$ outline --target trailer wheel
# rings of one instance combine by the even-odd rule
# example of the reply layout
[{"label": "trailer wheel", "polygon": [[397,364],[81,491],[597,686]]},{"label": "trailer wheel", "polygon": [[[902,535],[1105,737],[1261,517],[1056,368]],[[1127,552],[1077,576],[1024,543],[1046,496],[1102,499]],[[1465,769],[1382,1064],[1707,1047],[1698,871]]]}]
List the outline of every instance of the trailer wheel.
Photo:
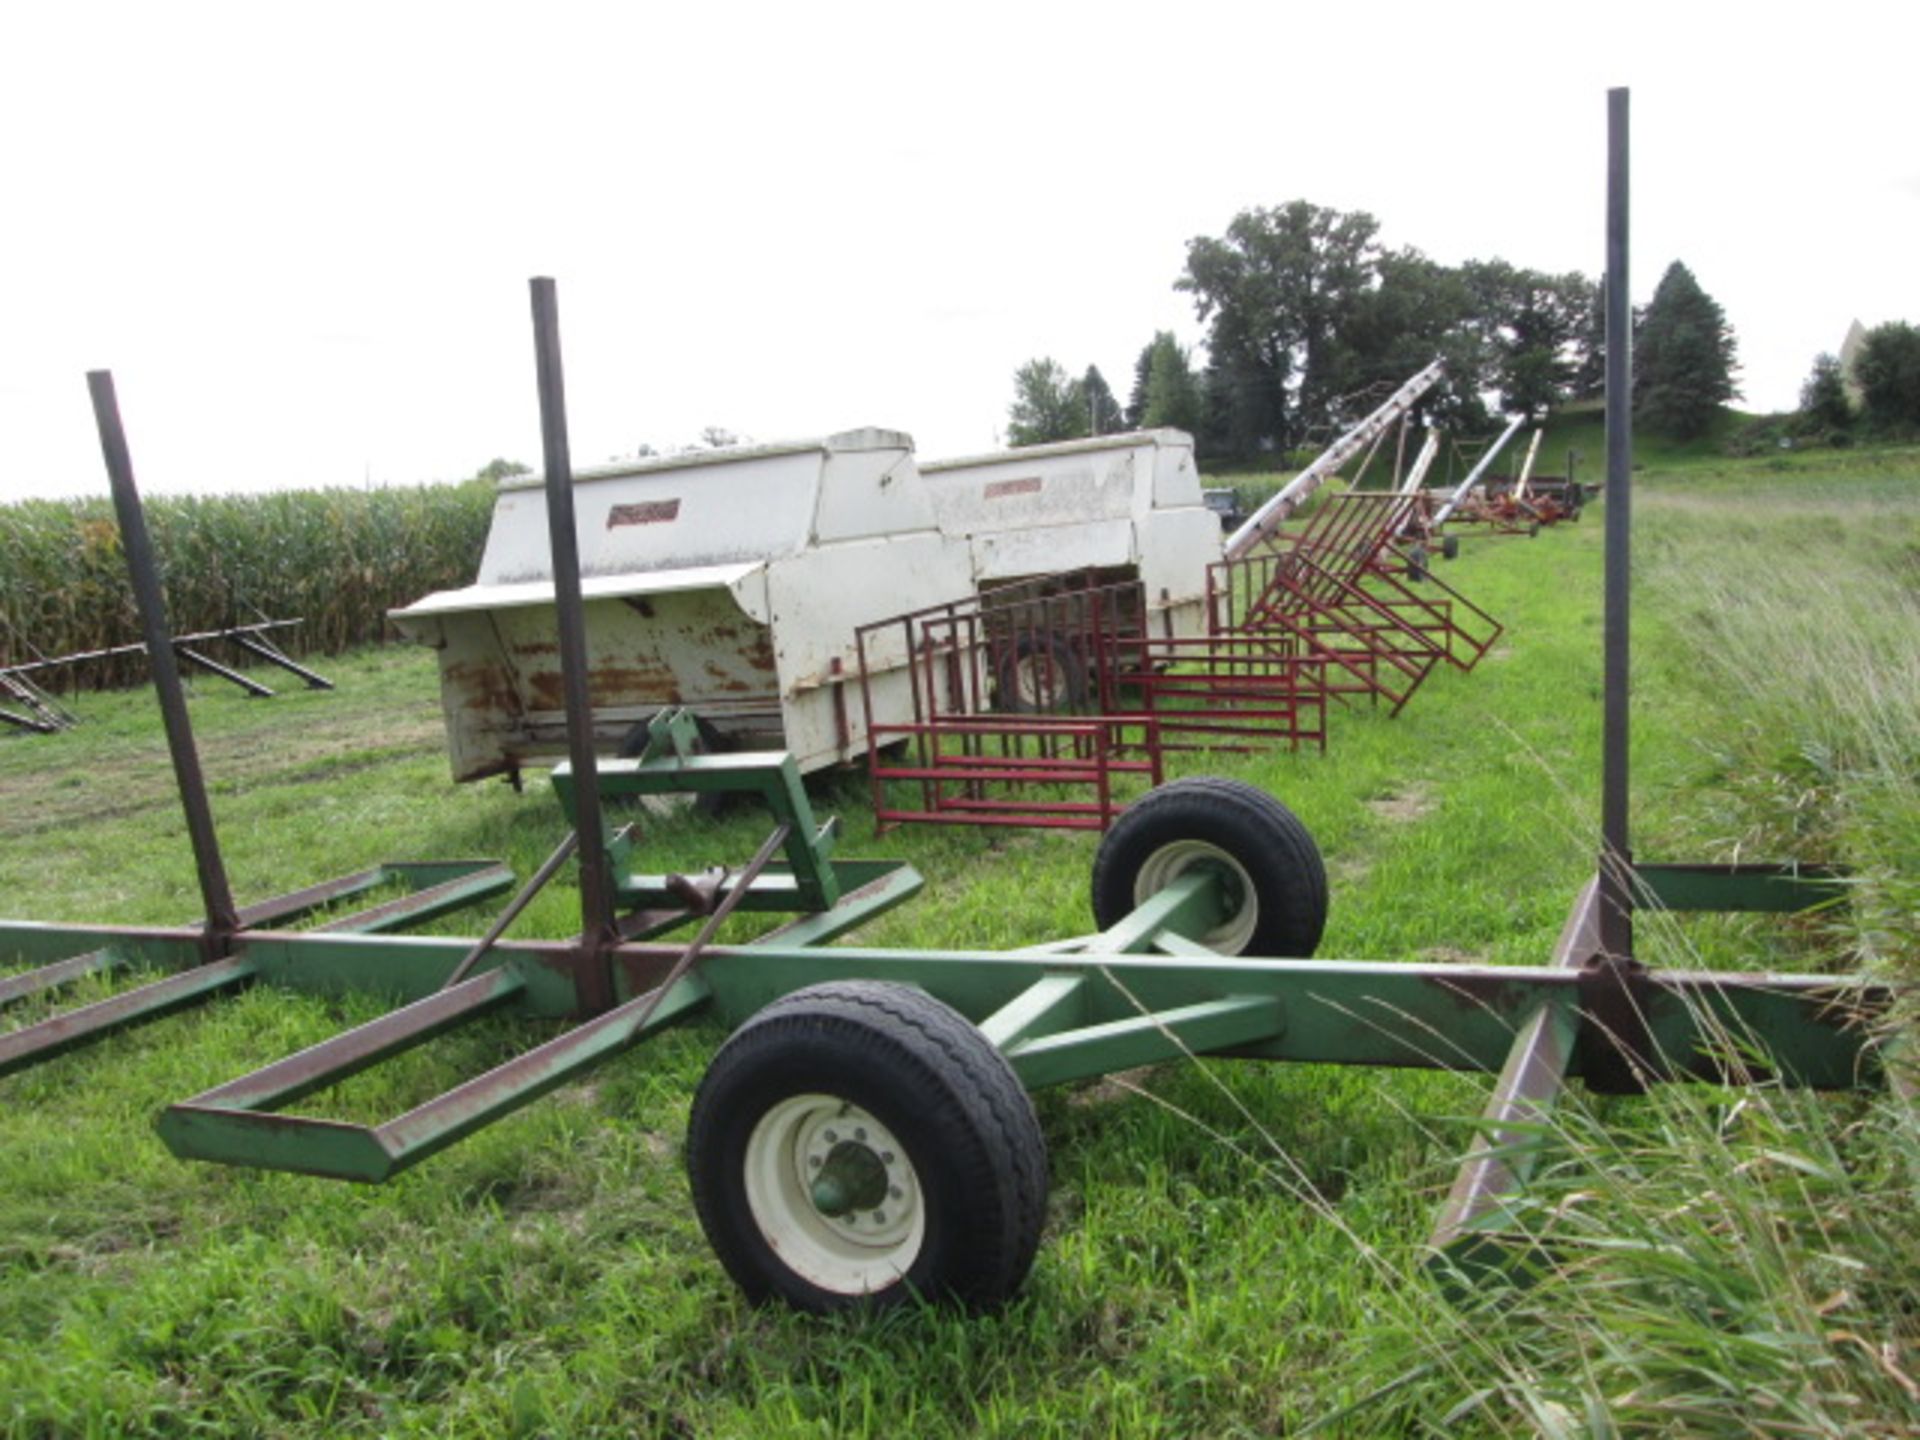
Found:
[{"label": "trailer wheel", "polygon": [[1304,958],[1312,955],[1324,930],[1328,907],[1327,881],[1319,850],[1303,823],[1273,796],[1244,782],[1214,777],[1192,777],[1161,786],[1125,811],[1101,842],[1093,865],[1091,891],[1095,921],[1104,931],[1178,876],[1195,867],[1214,868],[1225,880],[1233,913],[1200,942],[1222,954]]},{"label": "trailer wheel", "polygon": [[1078,663],[1073,646],[1065,636],[1049,633],[1022,634],[1001,656],[995,677],[997,707],[1004,712],[1020,714],[1040,714],[1077,710],[1087,701],[1088,679],[1085,666]]},{"label": "trailer wheel", "polygon": [[773,1002],[744,1023],[718,1052],[695,1094],[686,1153],[695,1207],[709,1241],[733,1278],[754,1301],[774,1298],[812,1312],[893,1306],[916,1296],[990,1307],[1010,1297],[1028,1273],[1038,1245],[1047,1189],[1046,1149],[1031,1103],[1006,1059],[960,1014],[915,987],[853,980],[811,986]]}]

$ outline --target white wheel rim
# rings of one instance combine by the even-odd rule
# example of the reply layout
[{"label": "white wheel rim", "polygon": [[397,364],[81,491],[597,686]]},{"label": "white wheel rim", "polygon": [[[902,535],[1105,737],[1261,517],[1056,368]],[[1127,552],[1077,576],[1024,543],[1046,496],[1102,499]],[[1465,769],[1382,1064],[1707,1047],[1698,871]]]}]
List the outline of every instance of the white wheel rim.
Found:
[{"label": "white wheel rim", "polygon": [[1070,677],[1066,666],[1055,653],[1049,651],[1031,651],[1019,657],[1012,668],[1011,678],[1014,691],[1014,704],[1027,706],[1030,710],[1057,710],[1066,706],[1070,698],[1068,691]]},{"label": "white wheel rim", "polygon": [[[925,1213],[917,1176],[903,1146],[889,1130],[864,1109],[832,1096],[817,1093],[792,1096],[764,1114],[748,1139],[744,1160],[746,1200],[765,1242],[795,1274],[820,1289],[843,1295],[871,1294],[898,1282],[911,1269],[925,1236]],[[824,1213],[814,1201],[814,1181],[837,1148],[862,1147],[877,1162],[885,1178],[885,1197],[837,1216]]]},{"label": "white wheel rim", "polygon": [[1134,881],[1134,903],[1137,907],[1191,868],[1202,866],[1223,872],[1228,881],[1230,912],[1224,921],[1198,939],[1208,948],[1225,955],[1244,954],[1259,925],[1259,901],[1251,876],[1238,860],[1223,849],[1208,842],[1190,839],[1172,842],[1153,852],[1141,866]]}]

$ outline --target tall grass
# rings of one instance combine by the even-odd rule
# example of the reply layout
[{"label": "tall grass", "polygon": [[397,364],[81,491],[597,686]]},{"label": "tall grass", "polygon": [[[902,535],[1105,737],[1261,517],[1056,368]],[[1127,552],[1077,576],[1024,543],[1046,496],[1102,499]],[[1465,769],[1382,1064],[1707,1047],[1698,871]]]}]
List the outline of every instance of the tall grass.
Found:
[{"label": "tall grass", "polygon": [[[1550,1126],[1559,1158],[1533,1180],[1521,1221],[1559,1257],[1540,1286],[1515,1294],[1490,1295],[1442,1330],[1447,1380],[1426,1387],[1453,1396],[1471,1379],[1465,1404],[1492,1430],[1567,1435],[1895,1436],[1920,1432],[1920,1128],[1909,1086],[1873,1098],[1816,1096],[1763,1083],[1737,1092],[1674,1085],[1626,1106],[1569,1095]],[[1793,936],[1802,964],[1860,965],[1906,983],[1920,978],[1920,593],[1920,523],[1909,478],[1836,485],[1746,477],[1738,490],[1654,478],[1636,519],[1642,597],[1663,619],[1656,644],[1640,646],[1640,664],[1694,669],[1705,690],[1746,722],[1719,750],[1702,756],[1720,782],[1697,790],[1698,814],[1676,818],[1712,852],[1682,859],[1794,858],[1848,861],[1857,871],[1848,906]],[[1739,960],[1741,927],[1693,929],[1651,916],[1645,948],[1667,964]],[[1910,1004],[1894,1026],[1911,1027]]]},{"label": "tall grass", "polygon": [[[262,617],[304,620],[298,629],[276,634],[276,642],[304,653],[329,653],[385,638],[385,611],[433,590],[470,581],[484,541],[493,492],[488,483],[363,490],[327,489],[240,496],[154,498],[145,506],[176,632],[184,633]],[[32,501],[0,507],[0,664],[104,648],[137,639],[138,623],[110,501]],[[106,685],[144,674],[144,663],[95,664],[77,678]]]}]

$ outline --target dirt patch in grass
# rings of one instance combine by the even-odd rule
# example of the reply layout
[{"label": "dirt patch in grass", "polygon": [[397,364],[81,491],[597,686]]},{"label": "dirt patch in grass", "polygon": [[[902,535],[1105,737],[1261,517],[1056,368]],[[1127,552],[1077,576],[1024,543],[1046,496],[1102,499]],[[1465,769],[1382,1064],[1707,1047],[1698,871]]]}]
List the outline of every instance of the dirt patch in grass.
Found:
[{"label": "dirt patch in grass", "polygon": [[1434,808],[1436,801],[1423,789],[1416,787],[1404,792],[1379,796],[1365,801],[1367,808],[1378,817],[1396,823],[1410,823],[1423,817]]}]

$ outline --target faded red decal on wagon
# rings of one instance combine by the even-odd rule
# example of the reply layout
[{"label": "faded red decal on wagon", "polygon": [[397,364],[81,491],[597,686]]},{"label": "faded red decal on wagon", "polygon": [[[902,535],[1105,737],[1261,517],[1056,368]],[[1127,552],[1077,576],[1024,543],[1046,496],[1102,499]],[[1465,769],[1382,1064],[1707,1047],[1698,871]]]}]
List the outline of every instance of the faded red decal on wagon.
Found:
[{"label": "faded red decal on wagon", "polygon": [[1018,495],[1038,492],[1042,487],[1042,477],[1034,476],[1023,478],[990,482],[984,487],[983,498],[990,500]]},{"label": "faded red decal on wagon", "polygon": [[607,521],[607,529],[627,526],[669,522],[677,518],[681,502],[678,497],[666,500],[651,501],[615,506],[610,509]]}]

